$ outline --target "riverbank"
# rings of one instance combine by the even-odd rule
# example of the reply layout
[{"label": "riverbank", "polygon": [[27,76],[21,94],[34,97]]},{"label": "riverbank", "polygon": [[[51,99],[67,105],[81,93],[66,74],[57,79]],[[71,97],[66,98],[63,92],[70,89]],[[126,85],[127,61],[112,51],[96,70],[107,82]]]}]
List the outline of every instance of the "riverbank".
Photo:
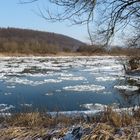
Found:
[{"label": "riverbank", "polygon": [[64,115],[60,115],[53,117],[52,116],[36,112],[37,113],[22,113],[13,115],[9,117],[3,118],[0,119],[0,136],[1,140],[61,140],[59,139],[68,140],[101,140],[99,139],[106,140],[125,140],[130,139],[139,140],[140,138],[140,122],[139,124],[140,118],[140,109],[134,111],[130,114],[127,112],[123,113],[125,112],[119,113],[114,111],[110,108],[106,108],[101,114],[97,114],[92,116],[70,117]]},{"label": "riverbank", "polygon": [[42,54],[38,53],[32,54],[16,53],[0,53],[0,57],[32,57],[34,56],[39,57],[37,56],[45,57],[50,56],[54,57],[57,56],[55,57],[62,56],[126,56],[128,55],[121,54],[117,54],[103,53],[86,53],[72,52],[59,52],[55,54],[47,53],[49,54]]}]

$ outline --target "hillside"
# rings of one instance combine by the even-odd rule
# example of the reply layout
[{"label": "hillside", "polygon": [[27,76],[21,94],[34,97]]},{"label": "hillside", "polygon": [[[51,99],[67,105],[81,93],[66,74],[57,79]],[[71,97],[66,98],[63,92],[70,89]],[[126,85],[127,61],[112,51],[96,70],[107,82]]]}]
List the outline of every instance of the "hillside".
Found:
[{"label": "hillside", "polygon": [[70,37],[63,35],[54,33],[39,31],[29,30],[25,29],[9,28],[0,28],[0,53],[24,53],[28,54],[35,53],[43,54],[50,53],[54,53],[54,54],[58,52],[73,52],[77,50],[80,46],[84,46],[86,45],[82,42]]}]

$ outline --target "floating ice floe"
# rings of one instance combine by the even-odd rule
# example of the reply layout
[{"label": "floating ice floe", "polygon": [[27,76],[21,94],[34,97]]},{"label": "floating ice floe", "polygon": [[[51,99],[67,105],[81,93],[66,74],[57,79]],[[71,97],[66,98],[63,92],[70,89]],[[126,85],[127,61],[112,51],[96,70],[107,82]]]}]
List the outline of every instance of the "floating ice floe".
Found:
[{"label": "floating ice floe", "polygon": [[60,76],[63,77],[73,77],[75,75],[68,73],[60,73]]},{"label": "floating ice floe", "polygon": [[87,69],[83,70],[80,71],[93,72],[99,72],[97,71],[101,72],[108,71],[110,72],[119,71],[123,70],[123,67],[120,65],[112,65],[104,66],[100,64],[99,66],[94,65],[96,66],[91,66]]},{"label": "floating ice floe", "polygon": [[5,75],[5,73],[0,73],[0,79],[4,77]]},{"label": "floating ice floe", "polygon": [[20,104],[21,106],[26,107],[32,107],[32,104]]},{"label": "floating ice floe", "polygon": [[102,82],[107,81],[114,81],[118,78],[116,77],[111,77],[105,76],[103,77],[97,77],[96,80],[99,81],[104,81]]},{"label": "floating ice floe", "polygon": [[84,91],[86,92],[87,91],[100,91],[105,89],[105,87],[104,86],[96,85],[95,85],[91,84],[93,85],[82,85],[70,86],[62,88],[65,90],[72,91],[80,91],[78,92],[82,91],[80,92]]},{"label": "floating ice floe", "polygon": [[16,87],[17,86],[12,85],[10,86],[8,86],[6,87],[12,89]]},{"label": "floating ice floe", "polygon": [[112,94],[109,90],[108,92],[106,91],[102,92],[104,94]]},{"label": "floating ice floe", "polygon": [[61,92],[61,90],[59,89],[57,89],[56,92]]},{"label": "floating ice floe", "polygon": [[[25,85],[36,86],[47,83],[58,83],[62,82],[62,80],[52,79],[47,79],[40,81],[36,81],[30,80],[23,78],[13,77],[11,78],[6,80],[7,83],[14,84],[20,84]],[[13,88],[16,86],[10,86],[7,88],[11,88],[9,87]]]},{"label": "floating ice floe", "polygon": [[8,92],[10,93],[4,93],[5,96],[11,95],[13,93]]},{"label": "floating ice floe", "polygon": [[50,115],[54,117],[59,115],[72,116],[70,117],[83,116],[81,117],[86,116],[90,116],[91,115],[92,116],[96,114],[101,112],[101,110],[87,110],[85,111],[67,111],[53,112],[49,112],[49,116]]},{"label": "floating ice floe", "polygon": [[49,75],[47,74],[37,73],[33,74],[29,73],[26,73],[22,75],[26,76],[35,77],[45,77]]},{"label": "floating ice floe", "polygon": [[62,80],[52,79],[45,79],[44,82],[47,83],[58,83],[62,82]]},{"label": "floating ice floe", "polygon": [[106,71],[106,75],[107,74],[110,76],[117,76],[121,78],[124,78],[125,74],[125,72],[123,71],[116,71],[112,72],[107,73]]},{"label": "floating ice floe", "polygon": [[133,111],[139,109],[139,106],[129,107],[130,108],[125,107],[123,108],[119,108],[119,104],[115,103],[112,104],[108,106],[109,105],[98,104],[100,103],[97,103],[93,104],[84,104],[80,106],[83,107],[87,109],[92,112],[93,111],[95,113],[103,112],[104,111],[109,107],[111,107],[112,110],[119,113],[124,113],[122,112],[126,113],[126,112],[132,115]]},{"label": "floating ice floe", "polygon": [[26,85],[35,86],[40,85],[46,83],[45,81],[35,81],[29,80],[24,78],[23,80],[21,77],[21,79],[17,77],[14,77],[6,80],[7,83],[18,84]]},{"label": "floating ice floe", "polygon": [[140,89],[138,88],[140,87],[136,86],[125,85],[119,86],[120,85],[117,86],[117,85],[113,87],[116,88],[120,90],[132,91],[136,91]]},{"label": "floating ice floe", "polygon": [[48,96],[52,96],[54,94],[52,93],[47,93],[44,95]]},{"label": "floating ice floe", "polygon": [[4,112],[9,110],[15,108],[13,105],[1,104],[0,105],[0,112]]},{"label": "floating ice floe", "polygon": [[66,76],[68,77],[61,77],[58,79],[69,81],[74,81],[87,80],[85,77],[78,77],[74,76],[76,77]]},{"label": "floating ice floe", "polygon": [[104,105],[96,103],[97,104],[84,104],[80,106],[90,110],[97,110],[104,111],[105,108],[107,108],[107,105]]}]

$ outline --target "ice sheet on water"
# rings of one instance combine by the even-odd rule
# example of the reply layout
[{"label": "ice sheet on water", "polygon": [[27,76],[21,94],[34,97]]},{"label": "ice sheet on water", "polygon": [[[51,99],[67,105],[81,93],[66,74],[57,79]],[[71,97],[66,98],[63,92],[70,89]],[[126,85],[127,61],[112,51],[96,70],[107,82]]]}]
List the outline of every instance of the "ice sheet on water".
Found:
[{"label": "ice sheet on water", "polygon": [[82,91],[80,92],[84,91],[84,92],[88,91],[86,92],[91,91],[101,91],[105,89],[105,87],[104,86],[91,84],[92,85],[81,85],[71,86],[65,87],[62,89],[69,91],[80,91],[78,92]]},{"label": "ice sheet on water", "polygon": [[[38,77],[47,75],[42,74],[42,70],[46,72],[49,71],[61,71],[61,70],[73,67],[87,67],[88,69],[83,70],[86,71],[96,71],[100,70],[103,71],[114,70],[112,71],[117,70],[117,71],[121,69],[121,64],[120,66],[117,62],[116,64],[116,59],[118,59],[118,57],[106,56],[101,56],[103,57],[97,56],[93,56],[89,57],[85,56],[80,56],[74,57],[68,56],[70,57],[19,57],[12,57],[0,58],[1,60],[0,64],[1,70],[0,68],[0,73],[3,72],[7,75],[8,74],[14,75],[18,74],[22,75],[25,74],[28,76],[38,76]],[[37,73],[32,73],[24,71],[26,69],[36,71],[37,68]],[[39,71],[40,69],[40,73]],[[54,72],[53,74],[55,74]],[[1,78],[1,74],[0,76]],[[3,75],[2,76],[3,78]]]},{"label": "ice sheet on water", "polygon": [[132,91],[136,91],[139,90],[139,87],[137,86],[123,85],[119,86],[121,85],[117,85],[113,87],[120,90]]}]

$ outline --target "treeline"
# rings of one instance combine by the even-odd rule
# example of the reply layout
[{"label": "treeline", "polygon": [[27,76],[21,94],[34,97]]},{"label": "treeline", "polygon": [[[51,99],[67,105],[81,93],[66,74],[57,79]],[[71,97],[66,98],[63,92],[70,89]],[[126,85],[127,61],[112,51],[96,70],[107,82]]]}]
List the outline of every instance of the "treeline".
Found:
[{"label": "treeline", "polygon": [[140,54],[140,48],[131,48],[125,47],[113,46],[109,48],[105,48],[104,46],[100,45],[93,45],[91,46],[80,46],[77,50],[77,52],[79,52],[83,54],[92,54],[90,55],[95,54],[101,54],[116,55],[122,55],[135,56],[139,56]]},{"label": "treeline", "polygon": [[124,48],[115,46],[113,47],[108,51],[110,53],[108,54],[115,55],[121,55],[134,56],[135,57],[140,56],[140,48],[137,48],[133,47],[133,48],[125,46],[127,47]]},{"label": "treeline", "polygon": [[39,54],[52,53],[54,54],[58,52],[59,48],[57,45],[49,44],[44,43],[46,42],[42,43],[44,42],[38,42],[37,40],[33,39],[27,41],[19,40],[18,38],[16,42],[16,40],[6,39],[7,38],[1,39],[0,37],[0,52],[3,53],[22,53],[26,54],[39,53]]},{"label": "treeline", "polygon": [[21,29],[10,28],[4,29],[6,28],[1,28],[0,31],[0,52],[3,53],[24,53],[28,54],[37,53],[41,54],[52,53],[54,54],[61,51],[74,51],[79,47],[83,45],[85,46],[85,44],[75,39],[62,35],[53,33],[37,31]]},{"label": "treeline", "polygon": [[45,32],[30,30],[23,29],[7,28],[0,28],[0,53],[7,53],[14,54],[12,53],[31,54],[56,54],[60,52],[70,52],[79,53],[83,55],[105,54],[116,55],[133,55],[140,54],[140,48],[124,48],[116,46],[111,47],[111,49],[106,49],[104,46],[100,45],[87,45],[84,43],[72,38],[62,35],[53,33]]}]

